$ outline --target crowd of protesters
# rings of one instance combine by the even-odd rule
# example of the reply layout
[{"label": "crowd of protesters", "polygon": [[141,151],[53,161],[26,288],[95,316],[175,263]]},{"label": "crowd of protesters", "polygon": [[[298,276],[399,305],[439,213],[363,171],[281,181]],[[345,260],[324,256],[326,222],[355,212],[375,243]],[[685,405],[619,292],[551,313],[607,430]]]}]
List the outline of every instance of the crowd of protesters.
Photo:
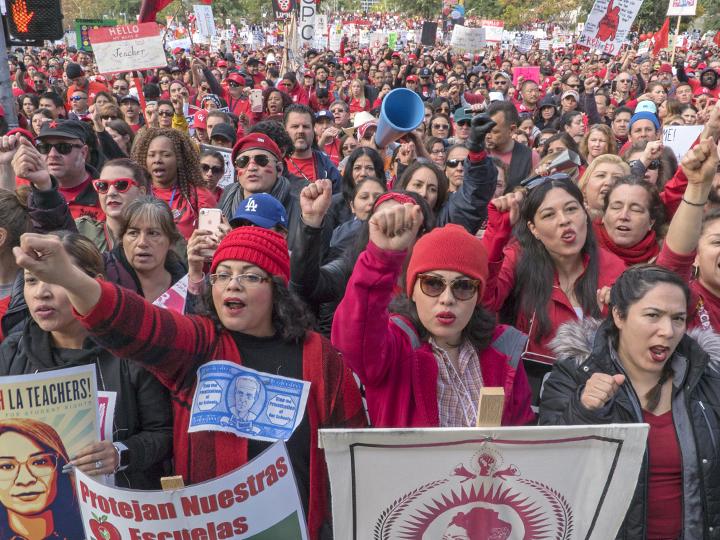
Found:
[{"label": "crowd of protesters", "polygon": [[[481,54],[458,53],[446,45],[363,48],[344,40],[341,52],[307,49],[294,67],[281,46],[251,50],[236,42],[169,52],[167,68],[103,76],[89,52],[51,47],[13,51],[9,60],[20,125],[0,137],[0,377],[95,363],[101,389],[119,392],[114,440],[89,446],[74,458],[74,465],[91,474],[115,474],[118,486],[157,490],[162,476],[180,474],[188,485],[221,476],[260,454],[270,444],[220,431],[187,432],[199,366],[219,358],[261,371],[312,382],[304,418],[287,443],[312,538],[332,538],[327,470],[317,439],[320,428],[475,426],[481,387],[504,387],[503,426],[650,423],[647,454],[619,539],[720,538],[720,367],[720,170],[718,166],[720,52],[714,43],[698,40],[676,54],[638,55],[636,42],[615,58],[572,47],[547,51],[488,46]],[[384,98],[397,87],[414,91],[425,107],[424,121],[383,148],[375,141]],[[702,132],[680,159],[663,141],[663,127],[702,125]],[[152,304],[187,274],[189,282],[185,315]],[[211,231],[200,227],[201,213],[219,208],[223,222]],[[515,68],[540,67],[537,79],[514,76]],[[223,183],[228,152],[235,176]]]}]

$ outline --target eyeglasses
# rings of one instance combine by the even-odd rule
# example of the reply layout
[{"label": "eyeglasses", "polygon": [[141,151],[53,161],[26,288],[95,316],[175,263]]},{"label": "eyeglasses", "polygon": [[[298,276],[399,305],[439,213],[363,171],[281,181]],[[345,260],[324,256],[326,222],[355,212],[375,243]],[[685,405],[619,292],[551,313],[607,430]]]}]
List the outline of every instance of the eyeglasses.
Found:
[{"label": "eyeglasses", "polygon": [[41,154],[48,155],[53,148],[61,155],[67,155],[71,153],[74,148],[78,149],[83,148],[84,145],[73,144],[65,142],[55,143],[38,142],[36,145],[36,148]]},{"label": "eyeglasses", "polygon": [[446,160],[445,165],[450,168],[455,168],[462,164],[465,160],[457,159],[449,159],[451,160]]},{"label": "eyeglasses", "polygon": [[224,288],[228,287],[232,281],[236,281],[244,287],[254,287],[259,285],[264,282],[270,281],[270,278],[253,273],[245,273],[233,276],[232,274],[224,272],[209,275],[209,280],[212,286],[216,284]]},{"label": "eyeglasses", "polygon": [[114,186],[116,191],[120,193],[126,193],[132,186],[136,186],[138,185],[133,178],[118,178],[111,180],[93,180],[93,186],[96,191],[101,194],[106,194],[111,186]]},{"label": "eyeglasses", "polygon": [[270,162],[271,158],[265,155],[259,154],[261,155],[247,156],[249,155],[240,156],[234,163],[236,167],[241,169],[247,167],[251,159],[255,162],[258,166],[263,167],[267,166]]},{"label": "eyeglasses", "polygon": [[84,96],[73,96],[69,99],[72,101],[76,101],[85,100],[88,98]]},{"label": "eyeglasses", "polygon": [[20,467],[24,464],[33,477],[46,477],[52,474],[57,467],[58,457],[56,453],[41,453],[32,456],[24,461],[19,461],[14,458],[4,458],[0,459],[0,480],[5,482],[12,481],[18,476]]},{"label": "eyeglasses", "polygon": [[45,82],[45,80],[43,79],[34,79],[33,82],[36,85],[40,84],[44,84]]},{"label": "eyeglasses", "polygon": [[630,160],[629,164],[631,168],[637,164],[641,164],[646,170],[658,170],[660,166],[660,160],[655,159],[655,160],[650,161],[650,162],[646,167],[642,161],[638,159],[639,160]]},{"label": "eyeglasses", "polygon": [[471,125],[471,121],[469,120],[458,121],[457,124],[459,126],[463,126],[468,127]]},{"label": "eyeglasses", "polygon": [[557,173],[547,176],[534,176],[521,181],[521,186],[525,188],[529,191],[543,184],[548,181],[571,181],[571,177],[565,173]]},{"label": "eyeglasses", "polygon": [[174,114],[174,112],[165,110],[163,110],[157,112],[158,116],[163,117],[172,117]]},{"label": "eyeglasses", "polygon": [[420,288],[423,293],[430,297],[437,297],[441,295],[449,285],[452,294],[456,300],[464,301],[471,300],[477,291],[480,281],[468,278],[458,278],[454,279],[449,282],[445,279],[441,277],[428,274],[419,274],[417,277],[420,283]]},{"label": "eyeglasses", "polygon": [[101,120],[113,120],[117,119],[117,117],[112,115],[102,115],[100,116]]},{"label": "eyeglasses", "polygon": [[220,174],[224,172],[224,168],[221,166],[211,166],[207,164],[201,164],[201,168],[204,173],[206,173],[210,171],[214,174]]},{"label": "eyeglasses", "polygon": [[435,129],[442,130],[448,130],[450,126],[448,125],[450,124],[432,124],[431,127]]},{"label": "eyeglasses", "polygon": [[162,85],[170,84],[171,81],[169,80],[161,80],[160,83]]},{"label": "eyeglasses", "polygon": [[240,84],[234,81],[228,81],[228,86],[234,88],[236,88],[240,87]]},{"label": "eyeglasses", "polygon": [[440,155],[445,154],[445,150],[443,149],[440,149],[436,150],[432,150],[431,153],[433,155]]}]

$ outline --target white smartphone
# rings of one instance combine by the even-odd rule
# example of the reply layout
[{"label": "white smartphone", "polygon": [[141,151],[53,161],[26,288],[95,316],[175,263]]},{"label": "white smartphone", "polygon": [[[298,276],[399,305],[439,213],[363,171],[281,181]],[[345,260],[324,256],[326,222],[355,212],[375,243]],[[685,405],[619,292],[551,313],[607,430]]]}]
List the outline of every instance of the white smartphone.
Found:
[{"label": "white smartphone", "polygon": [[[199,212],[198,227],[199,230],[207,230],[218,236],[220,232],[220,227],[222,220],[222,210],[215,208],[201,208]],[[204,258],[211,259],[214,253],[214,250],[202,250],[201,254]]]}]

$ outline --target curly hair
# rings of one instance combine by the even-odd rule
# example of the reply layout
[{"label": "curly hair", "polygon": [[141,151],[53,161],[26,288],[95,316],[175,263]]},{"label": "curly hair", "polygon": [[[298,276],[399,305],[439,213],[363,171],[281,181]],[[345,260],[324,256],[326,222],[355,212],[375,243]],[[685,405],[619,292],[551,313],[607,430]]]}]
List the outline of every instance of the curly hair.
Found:
[{"label": "curly hair", "polygon": [[132,148],[131,155],[132,159],[145,168],[147,168],[147,155],[150,144],[156,137],[167,137],[172,142],[178,167],[176,180],[182,194],[196,215],[199,213],[197,187],[204,187],[204,181],[202,176],[198,151],[187,134],[171,128],[162,128],[146,127],[138,135]]}]

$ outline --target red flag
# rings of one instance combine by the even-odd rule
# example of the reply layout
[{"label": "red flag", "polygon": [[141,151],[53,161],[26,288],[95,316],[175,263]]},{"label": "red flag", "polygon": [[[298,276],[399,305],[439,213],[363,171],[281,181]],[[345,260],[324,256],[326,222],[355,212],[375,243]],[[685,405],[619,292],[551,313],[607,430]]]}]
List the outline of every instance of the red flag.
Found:
[{"label": "red flag", "polygon": [[156,14],[172,2],[172,0],[142,0],[138,22],[142,23],[145,22],[156,22]]},{"label": "red flag", "polygon": [[718,31],[713,39],[714,43],[719,46],[720,46],[720,31]]},{"label": "red flag", "polygon": [[653,51],[654,55],[658,55],[661,49],[668,47],[669,29],[670,21],[667,17],[660,30],[654,34],[654,46]]}]

